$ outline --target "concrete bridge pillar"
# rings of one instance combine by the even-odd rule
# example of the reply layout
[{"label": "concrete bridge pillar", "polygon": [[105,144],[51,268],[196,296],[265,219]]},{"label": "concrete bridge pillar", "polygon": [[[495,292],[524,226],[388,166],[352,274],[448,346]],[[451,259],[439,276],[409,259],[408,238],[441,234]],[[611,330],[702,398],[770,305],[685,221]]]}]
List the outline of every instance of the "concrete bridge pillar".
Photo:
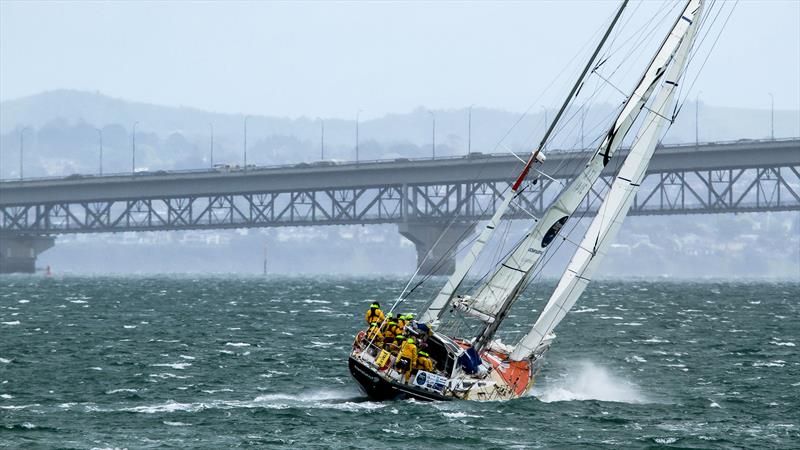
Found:
[{"label": "concrete bridge pillar", "polygon": [[417,265],[421,267],[419,275],[451,275],[455,269],[455,260],[454,255],[462,241],[471,236],[475,231],[475,225],[471,223],[453,223],[448,229],[447,224],[419,222],[405,222],[398,224],[400,234],[415,244],[417,252]]},{"label": "concrete bridge pillar", "polygon": [[37,255],[54,246],[55,238],[50,236],[27,235],[17,236],[0,235],[0,273],[34,273]]}]

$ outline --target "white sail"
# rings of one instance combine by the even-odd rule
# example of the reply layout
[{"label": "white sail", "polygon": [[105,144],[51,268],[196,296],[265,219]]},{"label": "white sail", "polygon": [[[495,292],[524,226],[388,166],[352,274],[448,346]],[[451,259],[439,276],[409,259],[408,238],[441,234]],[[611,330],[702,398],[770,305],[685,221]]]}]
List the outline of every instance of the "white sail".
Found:
[{"label": "white sail", "polygon": [[444,286],[430,305],[420,318],[421,322],[432,322],[440,318],[442,310],[446,308],[456,291],[463,281],[466,275],[477,259],[503,215],[509,206],[511,201],[518,193],[512,190],[506,197],[482,231],[477,240],[470,249],[467,255],[457,262],[454,273],[450,276]]},{"label": "white sail", "polygon": [[[477,259],[510,203],[518,194],[518,190],[531,168],[537,161],[543,163],[545,158],[541,151],[568,106],[580,88],[587,74],[621,16],[627,5],[629,0],[623,0],[611,22],[563,103],[555,118],[546,131],[538,148],[531,156],[511,188],[511,193],[503,202],[484,229],[478,239],[465,258],[458,262],[455,270],[437,296],[422,315],[421,320],[425,322],[435,321],[441,317],[443,311],[450,303],[465,277]],[[491,318],[478,312],[477,317],[484,321]]]},{"label": "white sail", "polygon": [[552,242],[571,215],[575,211],[615,152],[645,105],[654,89],[663,77],[668,65],[672,60],[694,16],[693,12],[696,8],[696,1],[690,0],[656,54],[600,147],[589,161],[584,169],[557,198],[526,237],[498,267],[486,284],[481,287],[469,307],[482,313],[499,319],[487,325],[476,341],[476,346],[480,348],[486,344],[496,330],[504,315],[518,295],[535,264],[544,252],[545,248]]},{"label": "white sail", "polygon": [[673,102],[678,81],[685,67],[688,54],[692,47],[703,0],[691,0],[679,21],[689,25],[683,30],[673,30],[671,36],[680,41],[680,45],[666,74],[663,86],[655,97],[650,111],[644,120],[641,131],[605,199],[543,311],[531,330],[516,346],[510,357],[514,360],[522,360],[530,357],[564,317],[585,289],[620,227],[631,206],[667,120]]}]

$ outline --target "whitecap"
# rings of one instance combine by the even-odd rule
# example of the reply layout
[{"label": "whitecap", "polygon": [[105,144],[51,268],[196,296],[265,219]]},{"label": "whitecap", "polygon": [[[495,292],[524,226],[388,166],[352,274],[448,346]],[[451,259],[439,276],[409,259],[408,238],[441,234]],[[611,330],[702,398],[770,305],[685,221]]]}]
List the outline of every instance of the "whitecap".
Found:
[{"label": "whitecap", "polygon": [[179,411],[196,412],[207,408],[207,405],[203,403],[179,403],[171,400],[161,404],[146,406],[140,406],[128,408],[123,408],[122,411],[126,411],[150,414],[157,413],[167,413]]},{"label": "whitecap", "polygon": [[10,359],[2,358],[0,356],[0,363],[10,363],[11,361]]},{"label": "whitecap", "polygon": [[653,338],[649,338],[649,339],[637,341],[637,342],[656,343],[670,343],[668,342],[670,341],[661,339],[654,337]]},{"label": "whitecap", "polygon": [[327,342],[311,341],[311,348],[328,347],[334,344],[333,342]]},{"label": "whitecap", "polygon": [[21,322],[17,320],[15,321],[10,321],[0,322],[1,324],[6,325],[12,326],[15,325],[20,325]]},{"label": "whitecap", "polygon": [[164,421],[162,423],[169,426],[191,426],[191,424],[182,422]]},{"label": "whitecap", "polygon": [[785,365],[785,361],[779,360],[775,360],[777,361],[767,362],[759,362],[753,363],[753,367],[784,367]]},{"label": "whitecap", "polygon": [[83,300],[70,300],[71,303],[78,304],[84,304],[88,303],[87,301]]},{"label": "whitecap", "polygon": [[596,308],[585,308],[583,309],[582,309],[571,311],[572,314],[590,312],[595,312],[599,310]]},{"label": "whitecap", "polygon": [[187,366],[188,367],[192,365],[191,363],[160,363],[158,364],[150,364],[150,366],[155,367],[167,367],[180,370],[184,370]]},{"label": "whitecap", "polygon": [[624,359],[628,362],[633,362],[644,363],[648,361],[644,358],[637,355],[633,355],[629,358],[627,357]]},{"label": "whitecap", "polygon": [[195,357],[186,355],[179,355],[180,358],[188,360],[192,360],[196,359]]},{"label": "whitecap", "polygon": [[120,393],[134,393],[139,391],[137,389],[127,388],[122,388],[118,389],[115,389],[104,392],[109,395],[111,394]]},{"label": "whitecap", "polygon": [[251,345],[252,344],[241,342],[228,342],[224,345],[228,346],[237,347],[247,347]]},{"label": "whitecap", "polygon": [[446,417],[451,418],[481,418],[484,416],[468,414],[464,412],[460,411],[457,412],[445,412],[442,414]]},{"label": "whitecap", "polygon": [[18,303],[23,304],[29,303],[29,300],[26,300],[22,299],[24,300],[19,300]]},{"label": "whitecap", "polygon": [[35,407],[42,406],[39,404],[28,404],[26,405],[14,405],[0,406],[0,409],[16,410],[20,410]]},{"label": "whitecap", "polygon": [[0,398],[7,399],[13,399],[14,397],[12,395],[8,394],[0,394]]},{"label": "whitecap", "polygon": [[123,327],[126,329],[134,329],[138,326],[134,325],[124,325]]},{"label": "whitecap", "polygon": [[787,341],[783,342],[775,340],[776,341],[772,341],[769,343],[775,345],[779,346],[783,346],[794,347],[795,345],[795,343]]},{"label": "whitecap", "polygon": [[664,438],[654,438],[654,441],[659,444],[667,445],[668,444],[672,444],[678,441],[678,438],[671,437],[668,437]]},{"label": "whitecap", "polygon": [[190,376],[181,376],[170,373],[159,373],[155,374],[150,374],[149,377],[167,379],[167,378],[182,379],[190,378]]}]

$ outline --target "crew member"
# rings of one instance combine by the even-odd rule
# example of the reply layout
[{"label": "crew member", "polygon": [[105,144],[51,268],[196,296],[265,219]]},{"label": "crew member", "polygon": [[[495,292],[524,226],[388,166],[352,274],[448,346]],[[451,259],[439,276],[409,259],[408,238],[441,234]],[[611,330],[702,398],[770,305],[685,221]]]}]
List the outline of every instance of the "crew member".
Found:
[{"label": "crew member", "polygon": [[380,330],[378,322],[373,322],[370,327],[366,334],[365,338],[368,344],[371,342],[376,348],[381,348],[383,345],[384,337]]},{"label": "crew member", "polygon": [[397,323],[393,320],[389,318],[384,322],[384,326],[382,330],[385,342],[389,342],[393,341],[398,331]]},{"label": "crew member", "polygon": [[429,372],[433,372],[433,363],[429,356],[427,352],[420,350],[418,354],[417,362],[415,367],[417,370],[421,370]]},{"label": "crew member", "polygon": [[399,330],[403,330],[405,329],[406,321],[406,316],[404,313],[403,315],[399,315],[396,321],[398,326],[401,329]]},{"label": "crew member", "polygon": [[401,334],[395,336],[394,341],[390,341],[386,340],[385,350],[389,351],[392,356],[397,356],[399,352],[403,342],[405,341],[405,337]]},{"label": "crew member", "polygon": [[371,303],[371,305],[365,316],[366,322],[368,325],[374,322],[380,324],[384,321],[385,317],[383,312],[381,311],[380,306],[378,302]]},{"label": "crew member", "polygon": [[413,338],[408,338],[403,344],[400,350],[396,367],[401,374],[404,374],[405,382],[408,383],[410,379],[412,371],[415,367],[417,362],[417,349]]}]

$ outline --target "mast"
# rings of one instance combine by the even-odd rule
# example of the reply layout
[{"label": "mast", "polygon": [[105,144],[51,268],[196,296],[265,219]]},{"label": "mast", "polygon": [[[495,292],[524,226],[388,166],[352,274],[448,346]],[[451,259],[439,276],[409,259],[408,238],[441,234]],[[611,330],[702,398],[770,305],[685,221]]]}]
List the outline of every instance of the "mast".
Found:
[{"label": "mast", "polygon": [[639,135],[613,183],[607,196],[577,249],[548,302],[530,332],[519,342],[509,357],[513,360],[523,360],[531,357],[550,333],[556,327],[579,298],[604,257],[608,247],[615,237],[631,206],[667,120],[668,111],[672,107],[679,80],[686,66],[687,58],[695,39],[698,20],[702,11],[702,0],[692,0],[681,17],[690,23],[681,37],[682,41],[673,61],[666,74],[664,84],[654,99],[651,110],[646,117]]},{"label": "mast", "polygon": [[464,258],[458,261],[454,272],[449,278],[434,300],[420,318],[424,323],[438,320],[482,251],[497,225],[513,199],[519,194],[519,188],[536,161],[543,163],[545,158],[541,152],[564,112],[582,85],[586,76],[630,0],[623,0],[618,9],[611,23],[562,104],[558,112],[545,133],[538,147],[531,155],[511,188],[511,192],[496,211]]},{"label": "mast", "polygon": [[647,67],[639,82],[625,102],[625,106],[617,117],[602,143],[587,163],[584,169],[555,200],[525,238],[502,262],[468,305],[461,304],[462,311],[491,317],[476,340],[475,345],[479,351],[490,341],[505,316],[525,285],[536,263],[580,204],[616,151],[640,114],[673,58],[691,20],[685,17],[695,9],[689,9],[693,1],[687,5]]}]

